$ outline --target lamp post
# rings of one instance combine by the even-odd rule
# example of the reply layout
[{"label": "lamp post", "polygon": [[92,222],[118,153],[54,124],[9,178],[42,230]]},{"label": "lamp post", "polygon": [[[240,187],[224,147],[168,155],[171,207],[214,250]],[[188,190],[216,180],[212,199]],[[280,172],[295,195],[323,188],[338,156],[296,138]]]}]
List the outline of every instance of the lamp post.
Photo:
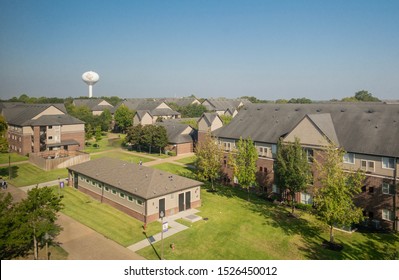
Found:
[{"label": "lamp post", "polygon": [[164,213],[162,210],[160,213],[162,227],[161,236],[161,260],[163,260],[163,233],[164,229],[163,228],[163,223]]}]

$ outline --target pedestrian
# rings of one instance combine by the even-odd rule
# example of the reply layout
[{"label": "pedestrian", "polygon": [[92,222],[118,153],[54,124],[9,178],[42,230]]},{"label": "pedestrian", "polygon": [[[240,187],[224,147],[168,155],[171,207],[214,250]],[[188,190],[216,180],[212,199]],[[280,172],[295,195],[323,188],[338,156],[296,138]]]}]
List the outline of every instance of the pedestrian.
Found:
[{"label": "pedestrian", "polygon": [[139,164],[141,167],[142,165],[142,161],[140,159]]},{"label": "pedestrian", "polygon": [[2,185],[2,189],[6,190],[5,189],[7,188],[7,184],[5,180],[3,180]]}]

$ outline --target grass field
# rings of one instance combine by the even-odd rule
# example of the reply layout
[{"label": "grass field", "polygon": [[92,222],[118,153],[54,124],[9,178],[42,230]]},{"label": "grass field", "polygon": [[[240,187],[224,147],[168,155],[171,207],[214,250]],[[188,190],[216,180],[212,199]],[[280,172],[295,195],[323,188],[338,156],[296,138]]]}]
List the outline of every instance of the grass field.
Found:
[{"label": "grass field", "polygon": [[[22,163],[24,164],[13,165],[11,169],[12,179],[7,181],[11,184],[18,187],[32,185],[37,184],[42,182],[46,182],[59,179],[57,178],[67,178],[68,174],[66,168],[49,171],[45,171],[39,168],[34,165],[27,163]],[[8,177],[8,167],[0,167],[0,176]]]},{"label": "grass field", "polygon": [[[204,260],[223,259],[335,259],[387,259],[392,258],[392,254],[399,246],[399,236],[392,234],[369,234],[336,232],[336,240],[344,245],[344,249],[340,252],[333,251],[323,248],[322,241],[328,239],[328,229],[319,222],[310,214],[298,211],[299,218],[290,217],[289,209],[252,197],[250,203],[246,199],[246,194],[237,189],[224,188],[215,193],[210,193],[205,190],[201,191],[202,205],[199,215],[206,219],[195,223],[188,229],[166,239],[166,244],[175,243],[175,250],[165,250],[165,259],[200,259]],[[147,247],[137,252],[148,259],[158,259],[153,249]],[[160,244],[154,244],[155,250],[160,250]]]},{"label": "grass field", "polygon": [[163,163],[155,165],[154,165],[151,167],[158,169],[169,172],[174,174],[191,178],[194,178],[195,175],[192,169],[179,165],[171,163]]},{"label": "grass field", "polygon": [[190,157],[189,157],[178,160],[176,161],[178,162],[189,165],[194,165],[197,157],[196,156],[192,156]]},{"label": "grass field", "polygon": [[[143,223],[112,207],[106,204],[101,203],[82,193],[70,187],[68,187],[63,189],[63,201],[65,207],[62,212],[76,220],[124,246],[127,246],[142,240],[146,238],[143,233]],[[161,231],[162,225],[156,221],[147,226],[147,233],[149,236]]]},{"label": "grass field", "polygon": [[9,153],[11,154],[5,153],[0,153],[0,164],[8,164],[9,162],[9,156],[10,154],[11,163],[16,162],[24,161],[28,160],[28,157],[20,155],[16,153]]},{"label": "grass field", "polygon": [[148,162],[153,160],[145,157],[142,157],[134,153],[130,153],[119,151],[109,151],[109,152],[97,154],[93,154],[91,155],[91,159],[94,159],[106,157],[115,158],[126,161],[135,163],[139,163],[140,159],[143,163]]}]

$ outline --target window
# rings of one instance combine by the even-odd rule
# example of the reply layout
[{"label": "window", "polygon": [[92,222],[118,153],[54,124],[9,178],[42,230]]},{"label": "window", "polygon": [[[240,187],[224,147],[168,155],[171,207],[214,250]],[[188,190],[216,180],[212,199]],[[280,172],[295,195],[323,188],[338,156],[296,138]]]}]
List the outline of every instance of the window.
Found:
[{"label": "window", "polygon": [[313,162],[313,155],[314,157],[313,150],[311,149],[305,149],[308,162],[311,163]]},{"label": "window", "polygon": [[264,147],[259,147],[259,150],[258,155],[262,157],[266,157],[268,152],[268,148]]},{"label": "window", "polygon": [[263,167],[259,167],[259,171],[262,172],[263,172]]},{"label": "window", "polygon": [[345,155],[344,153],[343,160],[344,163],[353,164],[355,163],[355,155],[352,153],[346,153]]},{"label": "window", "polygon": [[49,136],[48,139],[51,140],[54,138],[51,136]]},{"label": "window", "polygon": [[277,185],[273,184],[272,187],[272,192],[275,193],[279,194],[280,192],[279,186],[278,188]]},{"label": "window", "polygon": [[369,187],[369,193],[374,193],[374,187]]},{"label": "window", "polygon": [[304,204],[308,204],[312,205],[313,203],[312,196],[310,194],[303,192],[301,192],[301,203]]},{"label": "window", "polygon": [[394,186],[387,183],[383,183],[382,186],[382,193],[385,194],[394,194]]},{"label": "window", "polygon": [[362,186],[361,189],[362,192],[366,192],[366,188],[367,190],[366,186]]},{"label": "window", "polygon": [[136,203],[141,206],[141,204],[142,206],[144,202],[142,200],[138,199],[137,199]]},{"label": "window", "polygon": [[51,124],[49,127],[48,125],[48,129],[52,129],[52,128]]},{"label": "window", "polygon": [[394,158],[382,157],[382,168],[389,169],[394,169]]},{"label": "window", "polygon": [[128,198],[129,201],[133,201],[133,197],[129,195]]},{"label": "window", "polygon": [[118,192],[114,189],[111,190],[112,194],[116,195],[117,193]]},{"label": "window", "polygon": [[125,194],[121,192],[120,191],[119,195],[121,198],[125,198]]},{"label": "window", "polygon": [[383,209],[382,212],[382,219],[384,220],[393,221],[394,219],[394,213],[391,211],[387,209]]},{"label": "window", "polygon": [[361,160],[361,170],[362,170],[370,172],[374,172],[375,170],[375,162],[373,161],[365,160]]},{"label": "window", "polygon": [[107,186],[105,186],[104,190],[105,188],[105,191],[109,192],[109,187]]}]

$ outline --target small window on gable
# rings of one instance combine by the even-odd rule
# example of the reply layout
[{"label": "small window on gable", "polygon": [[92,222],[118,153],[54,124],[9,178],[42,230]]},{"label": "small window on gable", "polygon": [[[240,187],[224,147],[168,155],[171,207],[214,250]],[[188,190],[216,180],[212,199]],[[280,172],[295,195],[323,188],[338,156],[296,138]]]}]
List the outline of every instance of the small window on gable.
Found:
[{"label": "small window on gable", "polygon": [[390,184],[386,183],[383,183],[382,186],[382,193],[385,194],[394,194],[394,186]]}]

